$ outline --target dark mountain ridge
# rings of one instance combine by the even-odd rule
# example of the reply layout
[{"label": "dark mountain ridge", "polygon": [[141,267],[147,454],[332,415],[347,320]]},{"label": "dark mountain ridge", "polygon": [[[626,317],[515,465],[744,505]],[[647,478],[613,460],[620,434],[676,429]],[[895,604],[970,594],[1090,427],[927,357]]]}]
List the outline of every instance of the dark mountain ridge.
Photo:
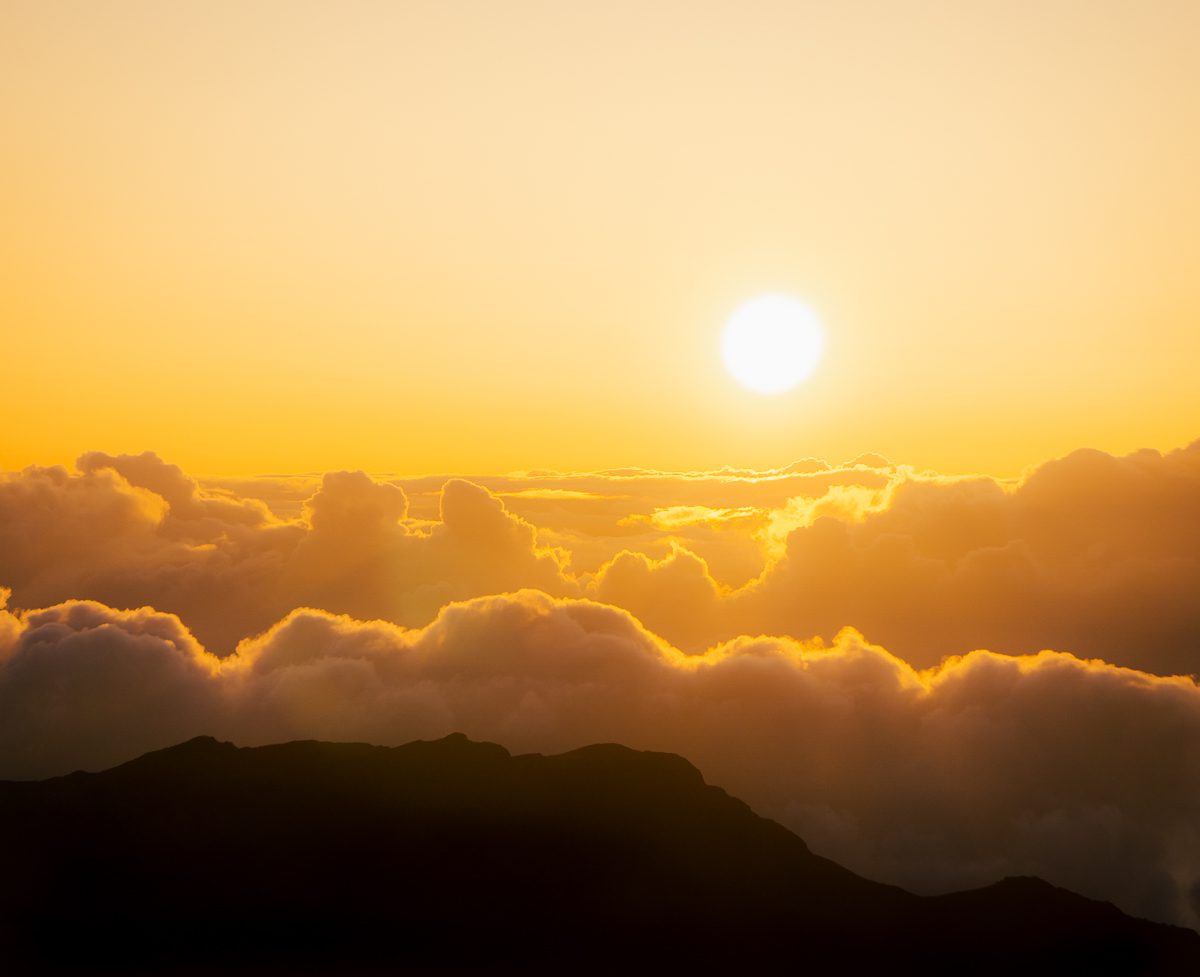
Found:
[{"label": "dark mountain ridge", "polygon": [[0,782],[0,824],[6,848],[0,897],[0,956],[8,973],[79,971],[347,973],[736,971],[756,973],[1065,973],[1200,974],[1200,933],[1139,920],[1036,879],[1011,879],[972,892],[925,898],[862,878],[811,852],[800,838],[711,785],[682,758],[601,744],[556,756],[513,756],[501,747],[456,736],[394,748],[306,741],[248,749],[202,737],[96,774],[77,773],[41,782]]}]

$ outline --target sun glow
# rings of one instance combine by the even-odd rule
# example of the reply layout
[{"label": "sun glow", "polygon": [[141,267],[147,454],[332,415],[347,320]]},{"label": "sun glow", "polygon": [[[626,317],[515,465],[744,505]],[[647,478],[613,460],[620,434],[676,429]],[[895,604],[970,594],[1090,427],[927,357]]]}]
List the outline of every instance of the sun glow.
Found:
[{"label": "sun glow", "polygon": [[819,362],[822,346],[822,332],[816,315],[803,303],[784,295],[766,295],[745,303],[728,320],[722,336],[722,356],[729,373],[741,384],[751,390],[765,394],[778,394],[793,388],[809,376]]}]

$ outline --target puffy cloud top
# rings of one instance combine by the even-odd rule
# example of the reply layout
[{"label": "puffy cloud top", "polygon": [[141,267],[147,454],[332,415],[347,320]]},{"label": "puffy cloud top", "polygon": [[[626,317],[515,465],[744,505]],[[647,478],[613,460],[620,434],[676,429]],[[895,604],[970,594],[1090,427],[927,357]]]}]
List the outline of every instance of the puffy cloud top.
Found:
[{"label": "puffy cloud top", "polygon": [[1190,679],[1161,676],[1200,671],[1200,443],[1168,454],[1078,452],[1034,469],[1018,482],[919,474],[869,457],[840,468],[807,462],[769,473],[616,473],[382,480],[357,472],[221,486],[200,483],[154,455],[83,455],[75,471],[36,467],[0,476],[0,776],[28,777],[104,765],[204,732],[248,744],[301,737],[397,742],[460,731],[519,750],[562,750],[601,740],[683,753],[717,782],[799,831],[814,848],[866,874],[929,891],[981,884],[1007,874],[1033,873],[1140,913],[1195,925],[1200,875],[1200,693]]},{"label": "puffy cloud top", "polygon": [[1200,689],[1189,679],[1165,678],[1054,652],[1016,658],[978,651],[921,672],[847,629],[829,646],[774,638],[741,638],[689,657],[647,631],[628,613],[606,605],[524,591],[448,605],[427,627],[415,629],[298,608],[222,661],[204,651],[176,617],[148,610],[122,611],[78,601],[16,616],[0,610],[0,740],[0,776],[36,776],[107,764],[203,732],[250,744],[306,737],[396,743],[460,731],[519,750],[559,751],[602,740],[683,754],[717,782],[798,831],[814,849],[868,875],[930,892],[981,884],[1009,874],[1034,874],[1155,918],[1198,923],[1187,893],[1200,876]]}]

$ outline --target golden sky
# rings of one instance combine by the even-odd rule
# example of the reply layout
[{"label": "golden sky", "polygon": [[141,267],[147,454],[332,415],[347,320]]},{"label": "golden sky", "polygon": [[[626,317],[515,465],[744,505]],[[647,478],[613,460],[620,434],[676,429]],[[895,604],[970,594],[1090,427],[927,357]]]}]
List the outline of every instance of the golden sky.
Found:
[{"label": "golden sky", "polygon": [[[157,451],[191,471],[231,474],[352,468],[406,473],[550,468],[776,466],[807,455],[844,461],[869,451],[919,466],[1005,475],[1085,444],[1111,451],[1179,447],[1197,435],[1200,343],[1200,4],[1181,2],[909,3],[68,3],[6,2],[0,15],[0,301],[3,312],[0,467],[68,462],[85,450]],[[810,303],[826,325],[825,357],[808,383],[778,398],[743,391],[724,372],[718,354],[719,329],[739,303],[762,292],[788,292]]]},{"label": "golden sky", "polygon": [[[0,780],[104,767],[203,733],[247,744],[314,738],[394,744],[458,731],[517,750],[556,752],[599,741],[682,754],[716,782],[855,872],[933,894],[1030,874],[1150,918],[1200,929],[1200,66],[1200,1],[603,2],[9,0],[0,4]],[[722,364],[723,327],[739,308],[798,309],[761,296],[792,296],[823,322],[823,356],[799,387],[771,396],[742,388]]]}]

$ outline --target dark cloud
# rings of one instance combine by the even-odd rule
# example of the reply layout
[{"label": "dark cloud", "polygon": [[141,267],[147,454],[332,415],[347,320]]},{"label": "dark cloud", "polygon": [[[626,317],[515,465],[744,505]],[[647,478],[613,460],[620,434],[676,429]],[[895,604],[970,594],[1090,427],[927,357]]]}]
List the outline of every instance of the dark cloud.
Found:
[{"label": "dark cloud", "polygon": [[91,601],[74,601],[15,617],[0,609],[0,739],[4,776],[22,778],[114,764],[156,745],[164,745],[198,734],[220,719],[220,687],[216,680],[218,660],[205,651],[176,617],[145,608],[122,612]]},{"label": "dark cloud", "polygon": [[0,610],[0,776],[35,776],[100,766],[202,731],[248,744],[307,737],[394,743],[460,731],[522,751],[559,751],[602,740],[682,753],[716,782],[798,831],[815,849],[869,876],[932,892],[980,884],[1006,875],[1031,873],[1153,918],[1198,923],[1190,895],[1200,874],[1200,689],[1188,679],[1167,679],[1053,652],[1016,658],[978,651],[923,674],[849,630],[828,649],[781,639],[739,639],[699,656],[683,656],[618,608],[526,591],[449,605],[430,626],[415,630],[308,609],[296,610],[224,661],[205,653],[173,615],[73,602],[16,617]]}]

